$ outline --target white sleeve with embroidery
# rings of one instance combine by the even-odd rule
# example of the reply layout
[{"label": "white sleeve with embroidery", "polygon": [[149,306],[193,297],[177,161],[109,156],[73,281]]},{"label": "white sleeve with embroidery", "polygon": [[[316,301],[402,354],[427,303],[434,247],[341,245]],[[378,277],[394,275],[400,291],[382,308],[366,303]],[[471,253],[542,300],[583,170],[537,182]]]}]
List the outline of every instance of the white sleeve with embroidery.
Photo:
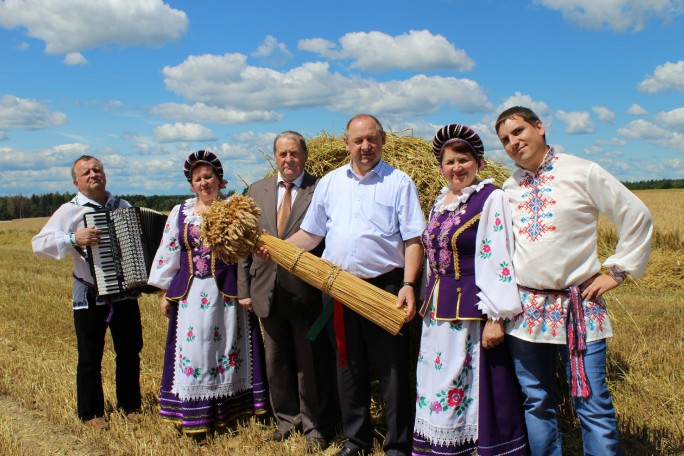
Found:
[{"label": "white sleeve with embroidery", "polygon": [[178,222],[180,205],[178,205],[173,208],[168,217],[164,230],[163,237],[152,264],[148,284],[166,290],[180,268],[180,251]]},{"label": "white sleeve with embroidery", "polygon": [[508,200],[504,192],[499,189],[491,193],[484,205],[477,231],[475,259],[475,276],[476,284],[480,288],[478,308],[491,319],[510,319],[522,311],[522,307],[518,293],[514,271],[512,266],[513,244],[512,220]]},{"label": "white sleeve with embroidery", "polygon": [[599,211],[603,213],[614,223],[617,230],[619,239],[614,254],[607,258],[603,265],[608,268],[614,267],[639,279],[644,275],[650,255],[653,226],[652,216],[643,202],[612,175],[596,164],[592,164],[587,180],[587,188],[590,196]]},{"label": "white sleeve with embroidery", "polygon": [[69,242],[69,232],[75,232],[81,219],[74,216],[76,205],[67,203],[60,206],[37,235],[32,238],[32,248],[34,253],[39,257],[53,259],[63,259],[69,254],[77,254]]}]

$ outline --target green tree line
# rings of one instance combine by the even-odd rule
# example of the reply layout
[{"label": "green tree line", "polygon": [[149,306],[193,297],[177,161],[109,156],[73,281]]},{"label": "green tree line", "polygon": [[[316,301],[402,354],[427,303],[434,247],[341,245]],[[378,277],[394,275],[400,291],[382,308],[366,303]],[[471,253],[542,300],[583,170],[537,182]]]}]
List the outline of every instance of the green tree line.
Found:
[{"label": "green tree line", "polygon": [[[9,220],[22,218],[41,217],[51,216],[62,204],[69,201],[74,197],[75,193],[46,193],[48,194],[33,195],[29,197],[18,195],[0,197],[0,220]],[[117,195],[116,198],[122,198],[130,202],[133,206],[146,207],[162,212],[170,211],[174,206],[186,200],[191,195],[154,195],[150,196],[142,195]]]},{"label": "green tree line", "polygon": [[624,185],[631,190],[658,189],[663,189],[684,188],[684,179],[661,179],[657,180],[649,180],[633,182],[625,182]]}]

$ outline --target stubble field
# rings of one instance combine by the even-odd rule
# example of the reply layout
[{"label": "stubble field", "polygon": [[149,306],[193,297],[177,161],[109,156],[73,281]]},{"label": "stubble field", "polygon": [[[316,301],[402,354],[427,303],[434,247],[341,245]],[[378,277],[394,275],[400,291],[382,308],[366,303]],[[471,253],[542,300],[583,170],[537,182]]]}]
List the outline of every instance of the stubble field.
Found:
[{"label": "stubble field", "polygon": [[[300,435],[281,443],[266,442],[265,438],[274,428],[267,419],[244,418],[229,432],[214,436],[202,445],[179,435],[171,425],[160,421],[156,407],[167,320],[159,314],[157,296],[144,296],[140,301],[145,343],[142,354],[141,379],[143,398],[143,417],[137,422],[129,422],[114,410],[114,358],[109,336],[103,364],[104,387],[110,430],[97,431],[80,424],[75,413],[75,381],[76,349],[71,306],[71,262],[36,259],[31,250],[30,240],[48,219],[25,219],[0,224],[0,454],[23,455],[249,455],[299,455],[305,453],[305,441]],[[638,191],[638,196],[650,207],[655,219],[654,249],[646,277],[638,282],[628,281],[606,297],[616,336],[609,342],[609,382],[621,427],[624,455],[661,455],[684,454],[684,266],[684,190]],[[563,424],[566,454],[581,454],[578,425],[565,406],[566,418]],[[599,254],[606,256],[617,238],[614,229],[606,222],[600,228]],[[331,456],[340,448],[340,441],[323,453]],[[382,453],[376,444],[376,454]]]}]

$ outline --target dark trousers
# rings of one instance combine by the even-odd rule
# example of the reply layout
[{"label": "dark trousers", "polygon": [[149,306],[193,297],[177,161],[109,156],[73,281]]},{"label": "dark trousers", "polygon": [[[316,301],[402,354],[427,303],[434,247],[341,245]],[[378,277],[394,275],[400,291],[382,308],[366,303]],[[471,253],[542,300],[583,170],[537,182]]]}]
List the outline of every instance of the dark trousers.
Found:
[{"label": "dark trousers", "polygon": [[107,305],[95,306],[94,298],[88,297],[89,305],[88,309],[74,310],[74,321],[78,350],[78,359],[76,379],[77,389],[77,406],[79,419],[84,420],[104,416],[104,402],[101,369],[107,327],[109,326],[116,355],[116,385],[117,407],[125,412],[138,410],[141,406],[141,398],[139,378],[140,374],[140,359],[139,354],[143,346],[139,306],[137,300],[127,300],[114,303],[114,310],[110,324],[106,322],[111,308]]},{"label": "dark trousers", "polygon": [[267,377],[272,408],[278,422],[278,429],[284,433],[301,426],[305,438],[317,437],[332,441],[335,431],[336,408],[334,393],[334,378],[331,374],[334,360],[332,348],[326,334],[321,334],[312,342],[304,338],[315,317],[287,318],[281,315],[276,305],[269,316],[260,320],[263,328]]},{"label": "dark trousers", "polygon": [[[360,449],[368,451],[372,445],[372,428],[370,414],[371,392],[369,366],[373,369],[374,374],[379,380],[384,402],[384,412],[387,432],[383,446],[385,453],[391,455],[409,455],[411,450],[412,422],[409,391],[409,353],[408,338],[404,335],[393,336],[380,327],[345,307],[344,312],[344,325],[346,344],[346,363],[339,367],[339,350],[337,350],[338,370],[338,391],[342,416],[344,434],[349,440],[345,446],[351,449]],[[378,287],[396,295],[400,289],[403,279],[403,269],[396,269],[388,273],[367,281]]]}]

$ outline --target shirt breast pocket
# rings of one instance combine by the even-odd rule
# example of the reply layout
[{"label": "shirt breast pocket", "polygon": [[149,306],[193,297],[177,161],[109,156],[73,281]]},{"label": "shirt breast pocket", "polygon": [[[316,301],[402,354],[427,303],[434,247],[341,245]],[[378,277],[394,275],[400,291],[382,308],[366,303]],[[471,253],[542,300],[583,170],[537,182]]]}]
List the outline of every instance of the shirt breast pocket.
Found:
[{"label": "shirt breast pocket", "polygon": [[396,213],[393,202],[386,199],[377,198],[372,202],[368,215],[367,213],[368,220],[372,228],[382,235],[387,236],[394,234],[396,225],[395,221]]}]

